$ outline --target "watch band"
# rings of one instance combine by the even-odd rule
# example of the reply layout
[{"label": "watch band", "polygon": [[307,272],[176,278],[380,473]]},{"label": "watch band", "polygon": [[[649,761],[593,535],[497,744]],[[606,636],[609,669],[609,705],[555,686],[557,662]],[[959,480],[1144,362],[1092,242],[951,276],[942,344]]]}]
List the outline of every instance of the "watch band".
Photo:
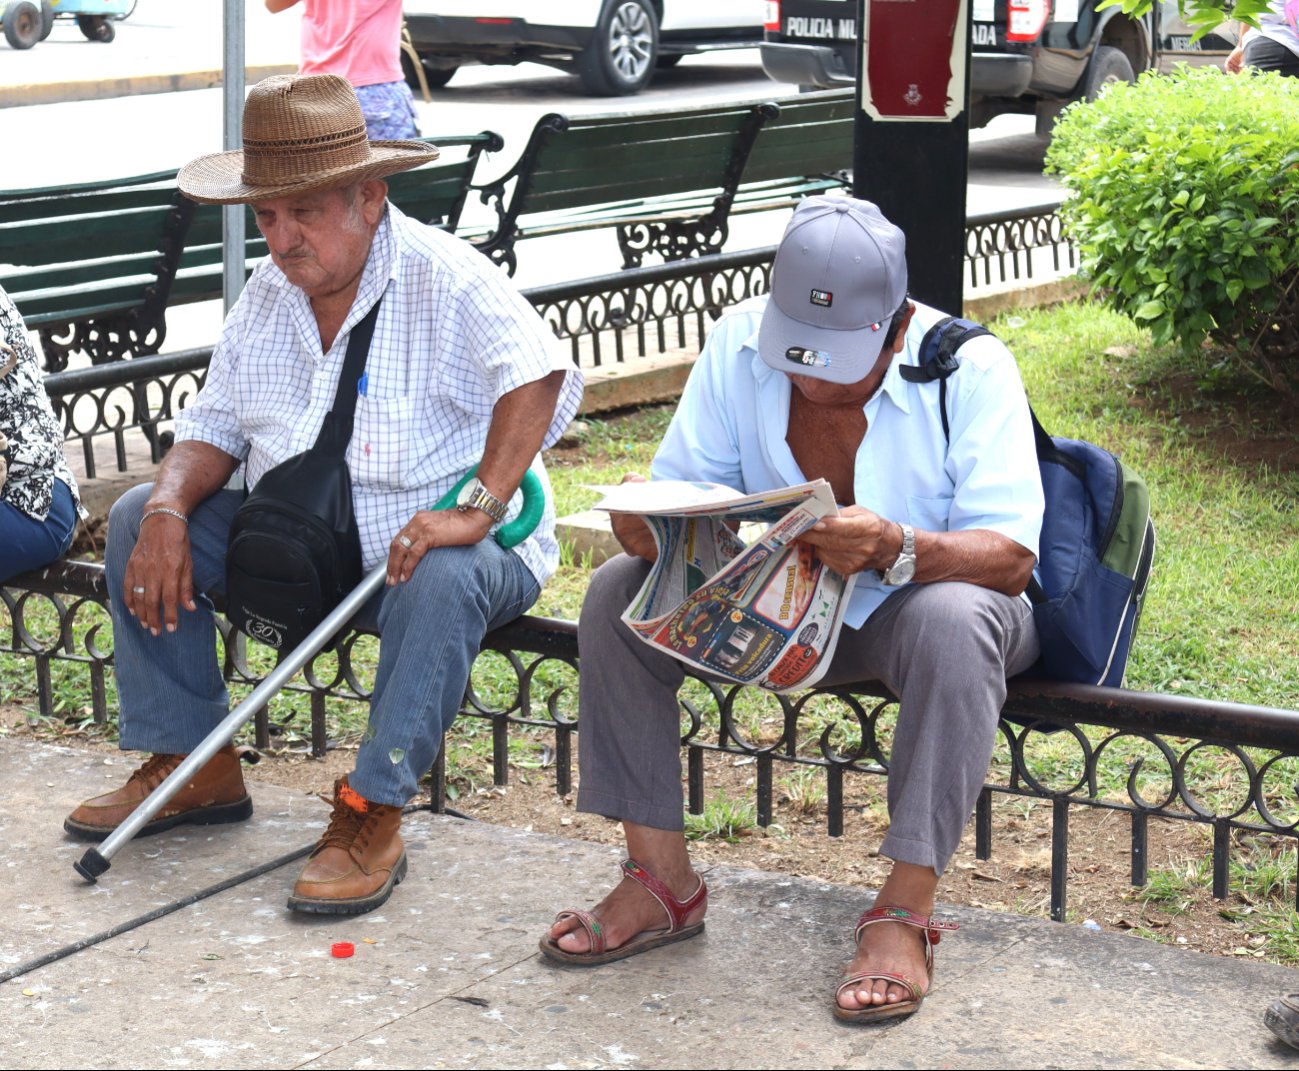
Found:
[{"label": "watch band", "polygon": [[508,509],[508,504],[495,496],[475,477],[463,488],[456,508],[462,513],[472,508],[477,508],[488,514],[496,525],[503,521]]},{"label": "watch band", "polygon": [[889,586],[897,586],[908,583],[914,576],[916,566],[915,551],[915,534],[912,526],[899,522],[903,537],[902,547],[896,561],[882,574],[883,583]]}]

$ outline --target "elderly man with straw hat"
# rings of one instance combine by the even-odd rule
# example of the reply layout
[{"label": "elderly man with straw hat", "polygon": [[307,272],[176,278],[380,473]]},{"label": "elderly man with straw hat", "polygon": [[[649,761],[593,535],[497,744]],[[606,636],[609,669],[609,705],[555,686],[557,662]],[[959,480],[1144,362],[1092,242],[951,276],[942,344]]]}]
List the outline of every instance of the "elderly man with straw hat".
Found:
[{"label": "elderly man with straw hat", "polygon": [[[541,319],[488,260],[454,237],[409,219],[386,200],[385,176],[434,160],[438,150],[420,142],[368,141],[355,93],[344,79],[325,75],[272,77],[254,86],[245,105],[243,150],[200,157],[180,170],[181,192],[201,203],[250,204],[271,255],[257,267],[222,330],[203,390],[177,420],[176,442],[151,485],[128,492],[112,509],[107,550],[123,748],[153,753],[120,790],[85,801],[64,822],[71,835],[99,840],[123,821],[228,712],[228,699],[215,651],[215,617],[206,593],[223,590],[228,533],[243,494],[224,487],[241,464],[251,488],[272,468],[312,447],[337,396],[350,334],[378,306],[345,455],[365,570],[387,560],[387,586],[360,613],[382,638],[367,730],[352,773],[337,782],[332,819],[293,889],[289,907],[311,913],[358,914],[380,906],[407,872],[399,820],[460,706],[470,667],[485,632],[526,611],[559,558],[549,504],[533,535],[509,551],[485,536],[519,508],[516,492],[529,467],[545,482],[538,452],[559,436],[581,400],[581,376],[558,354]],[[183,823],[214,824],[245,820],[252,812],[234,747],[226,746],[143,830],[152,833]],[[476,463],[478,476],[455,509],[429,510]]]}]

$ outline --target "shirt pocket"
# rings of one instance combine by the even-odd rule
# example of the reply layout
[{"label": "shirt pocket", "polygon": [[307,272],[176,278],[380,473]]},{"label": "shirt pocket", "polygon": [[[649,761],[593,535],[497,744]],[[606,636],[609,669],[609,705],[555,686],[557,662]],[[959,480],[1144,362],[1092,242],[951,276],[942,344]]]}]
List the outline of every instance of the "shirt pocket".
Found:
[{"label": "shirt pocket", "polygon": [[953,500],[951,496],[926,497],[909,495],[906,499],[909,522],[914,527],[929,531],[947,531],[949,527],[949,519]]},{"label": "shirt pocket", "polygon": [[352,435],[347,455],[350,470],[357,483],[364,487],[385,490],[399,490],[407,488],[411,451],[413,402],[409,396],[378,398],[361,395],[357,399]]}]

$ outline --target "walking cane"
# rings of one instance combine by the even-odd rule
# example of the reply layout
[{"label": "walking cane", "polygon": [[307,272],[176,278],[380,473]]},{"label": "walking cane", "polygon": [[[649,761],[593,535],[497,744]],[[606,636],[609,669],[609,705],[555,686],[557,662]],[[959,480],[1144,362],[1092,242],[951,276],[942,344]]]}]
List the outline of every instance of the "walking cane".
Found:
[{"label": "walking cane", "polygon": [[[233,736],[235,732],[254,716],[351,618],[383,586],[387,568],[386,561],[379,564],[294,650],[290,651],[242,703],[235,707],[147,798],[118,827],[95,848],[88,849],[73,869],[92,885],[111,865],[110,861],[120,848],[132,839]],[[522,480],[523,504],[519,517],[497,529],[495,537],[499,545],[508,549],[524,541],[539,524],[545,506],[544,491],[538,477],[529,469]],[[476,472],[476,466],[431,508],[436,510],[453,507],[460,490]]]}]

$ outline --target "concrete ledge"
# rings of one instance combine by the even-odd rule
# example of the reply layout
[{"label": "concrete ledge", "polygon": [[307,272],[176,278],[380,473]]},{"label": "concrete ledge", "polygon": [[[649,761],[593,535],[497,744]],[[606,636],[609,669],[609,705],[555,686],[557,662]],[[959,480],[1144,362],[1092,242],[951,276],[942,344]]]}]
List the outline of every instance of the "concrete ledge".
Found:
[{"label": "concrete ledge", "polygon": [[674,402],[679,398],[697,354],[692,350],[679,350],[656,356],[633,359],[625,363],[591,370],[586,373],[586,386],[580,413],[585,415],[665,402]]},{"label": "concrete ledge", "polygon": [[[153,75],[140,75],[72,82],[32,83],[0,87],[0,108],[51,104],[214,88],[223,85],[222,71],[218,69],[201,71]],[[294,64],[269,64],[247,67],[245,71],[246,85],[251,85],[271,75],[296,73]]]}]

